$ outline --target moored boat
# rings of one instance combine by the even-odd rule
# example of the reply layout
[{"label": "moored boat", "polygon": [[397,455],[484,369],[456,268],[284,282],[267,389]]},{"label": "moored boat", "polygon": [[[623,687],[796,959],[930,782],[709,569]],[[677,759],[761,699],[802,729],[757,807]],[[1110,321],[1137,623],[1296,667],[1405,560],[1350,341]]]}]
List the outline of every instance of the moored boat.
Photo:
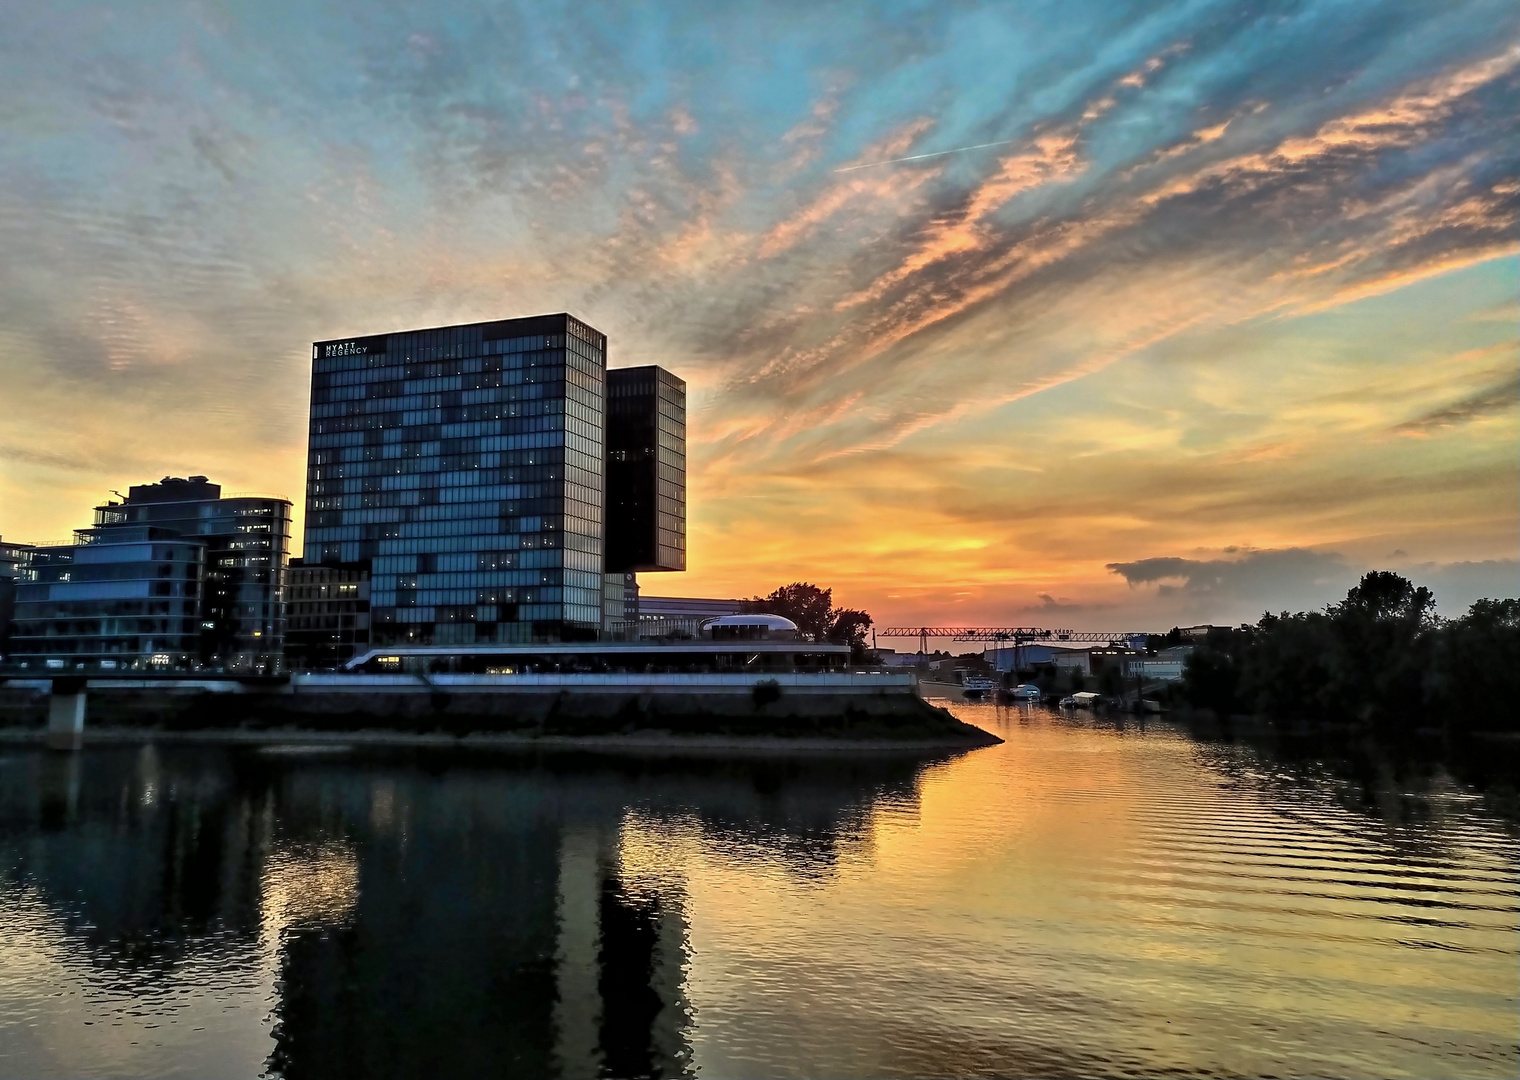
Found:
[{"label": "moored boat", "polygon": [[980,700],[993,690],[994,684],[990,678],[979,676],[968,676],[963,679],[962,688],[963,695],[969,700]]}]

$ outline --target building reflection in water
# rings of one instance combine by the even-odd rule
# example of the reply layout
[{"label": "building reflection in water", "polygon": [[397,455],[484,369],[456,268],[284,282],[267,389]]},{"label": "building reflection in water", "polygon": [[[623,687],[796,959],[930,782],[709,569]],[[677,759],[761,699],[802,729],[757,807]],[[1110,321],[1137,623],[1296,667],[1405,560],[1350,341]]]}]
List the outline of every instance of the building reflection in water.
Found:
[{"label": "building reflection in water", "polygon": [[684,992],[687,944],[684,907],[678,894],[632,889],[621,873],[617,829],[582,827],[565,831],[559,853],[554,1060],[563,1076],[681,1076],[690,1072],[690,1048],[685,1034],[690,1018]]},{"label": "building reflection in water", "polygon": [[[779,862],[802,876],[826,876],[849,847],[865,843],[873,804],[913,805],[920,766],[905,762],[650,762],[429,756],[412,758],[144,747],[54,757],[22,750],[0,756],[0,843],[6,850],[0,909],[22,888],[38,891],[61,918],[63,954],[85,956],[84,983],[112,980],[129,999],[157,998],[174,979],[188,980],[199,994],[188,1013],[211,1044],[266,1032],[264,1068],[278,1076],[468,1075],[677,1076],[692,1073],[686,899],[679,860],[662,848],[662,837],[700,833],[743,857]],[[36,1075],[68,1071],[38,1048]],[[260,1016],[226,1002],[261,996]],[[150,1028],[140,1008],[124,1010]],[[222,974],[206,979],[208,961]]]}]

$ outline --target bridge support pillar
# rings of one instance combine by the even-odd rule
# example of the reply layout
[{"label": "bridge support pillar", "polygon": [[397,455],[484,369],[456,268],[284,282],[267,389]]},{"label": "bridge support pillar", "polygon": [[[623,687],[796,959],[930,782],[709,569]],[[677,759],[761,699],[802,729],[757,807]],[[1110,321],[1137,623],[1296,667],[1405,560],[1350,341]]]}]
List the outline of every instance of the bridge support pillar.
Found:
[{"label": "bridge support pillar", "polygon": [[86,713],[86,690],[84,679],[55,679],[53,683],[50,701],[47,735],[47,744],[50,749],[74,751],[81,747]]}]

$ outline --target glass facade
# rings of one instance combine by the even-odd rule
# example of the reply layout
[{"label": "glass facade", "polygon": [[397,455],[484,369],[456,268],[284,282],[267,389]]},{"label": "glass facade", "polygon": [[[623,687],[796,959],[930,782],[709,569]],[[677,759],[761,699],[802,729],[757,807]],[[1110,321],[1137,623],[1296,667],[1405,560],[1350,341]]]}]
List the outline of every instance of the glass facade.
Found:
[{"label": "glass facade", "polygon": [[205,544],[184,540],[175,530],[124,525],[106,530],[81,532],[79,544],[42,546],[35,551],[26,576],[17,587],[17,619],[13,645],[14,660],[27,667],[55,668],[98,667],[187,669],[199,663]]},{"label": "glass facade", "polygon": [[29,567],[34,545],[8,543],[0,538],[0,661],[6,660],[10,654],[10,641],[13,631],[16,584]]},{"label": "glass facade", "polygon": [[71,663],[111,660],[116,666],[207,667],[240,674],[269,675],[284,671],[284,579],[289,550],[291,503],[268,495],[221,497],[221,487],[195,475],[131,487],[125,500],[96,507],[94,527],[77,530],[75,544],[38,547],[16,590],[16,625],[11,648],[16,661],[72,659]]},{"label": "glass facade", "polygon": [[685,469],[685,382],[657,365],[608,371],[607,437],[608,573],[685,570],[686,542]]},{"label": "glass facade", "polygon": [[346,661],[369,644],[369,571],[357,568],[306,566],[302,559],[294,559],[289,567],[287,581],[287,628],[285,650],[288,666],[293,670],[333,668]]},{"label": "glass facade", "polygon": [[595,638],[602,623],[605,336],[568,315],[562,314],[314,343],[305,552],[306,565],[367,566],[370,571],[370,628],[372,645],[504,643]]}]

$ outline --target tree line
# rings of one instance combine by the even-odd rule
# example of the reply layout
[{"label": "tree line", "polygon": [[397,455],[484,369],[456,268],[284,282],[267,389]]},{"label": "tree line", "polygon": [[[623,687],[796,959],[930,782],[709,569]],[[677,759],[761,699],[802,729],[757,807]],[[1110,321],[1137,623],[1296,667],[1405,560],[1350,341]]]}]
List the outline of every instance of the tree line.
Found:
[{"label": "tree line", "polygon": [[1357,724],[1393,732],[1440,726],[1451,732],[1520,730],[1520,599],[1480,599],[1459,619],[1437,617],[1432,592],[1391,571],[1367,573],[1342,601],[1315,612],[1266,614],[1254,625],[1212,629],[1187,660],[1181,692],[1190,705],[1209,708],[1222,715],[1257,714],[1279,719]]}]

